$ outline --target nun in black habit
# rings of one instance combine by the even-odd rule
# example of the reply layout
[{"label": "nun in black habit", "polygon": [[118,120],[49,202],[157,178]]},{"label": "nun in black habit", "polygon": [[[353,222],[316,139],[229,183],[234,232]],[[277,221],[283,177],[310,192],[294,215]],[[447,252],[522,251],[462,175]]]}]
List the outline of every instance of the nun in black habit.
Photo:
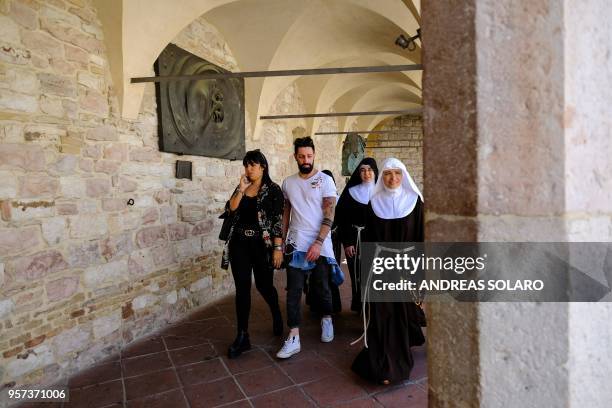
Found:
[{"label": "nun in black habit", "polygon": [[[420,325],[422,320],[417,305],[412,302],[397,303],[389,302],[369,302],[364,310],[370,310],[365,330],[364,347],[352,364],[352,370],[364,378],[379,384],[389,384],[408,380],[414,361],[409,347],[422,345],[425,341]],[[367,209],[365,233],[363,239],[367,242],[422,242],[424,238],[423,233],[423,200],[422,195],[401,161],[391,158],[384,161],[381,170],[381,175],[378,179]]]},{"label": "nun in black habit", "polygon": [[359,312],[361,308],[361,302],[359,274],[359,247],[358,239],[363,232],[368,204],[378,176],[378,170],[376,162],[373,158],[363,158],[355,169],[345,187],[336,206],[335,221],[340,239],[344,248],[351,281],[352,297],[351,310]]}]

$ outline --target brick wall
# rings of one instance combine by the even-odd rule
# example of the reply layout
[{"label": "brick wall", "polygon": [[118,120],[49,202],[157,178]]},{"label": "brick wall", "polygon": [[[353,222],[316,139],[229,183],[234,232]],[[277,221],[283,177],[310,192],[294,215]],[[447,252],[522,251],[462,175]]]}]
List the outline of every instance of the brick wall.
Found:
[{"label": "brick wall", "polygon": [[371,134],[367,137],[366,150],[366,156],[374,157],[380,167],[385,158],[394,157],[402,161],[406,166],[408,171],[414,180],[418,187],[422,190],[423,186],[423,141],[422,116],[401,116],[375,129],[378,130],[392,131],[391,133]]}]

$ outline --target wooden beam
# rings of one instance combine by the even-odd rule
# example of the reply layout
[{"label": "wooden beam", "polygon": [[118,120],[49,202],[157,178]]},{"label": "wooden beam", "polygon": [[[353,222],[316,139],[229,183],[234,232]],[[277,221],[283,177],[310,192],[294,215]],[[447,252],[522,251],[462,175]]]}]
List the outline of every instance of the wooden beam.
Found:
[{"label": "wooden beam", "polygon": [[152,77],[141,77],[131,78],[131,83],[162,82],[189,80],[219,79],[232,78],[248,78],[267,77],[290,76],[324,75],[335,74],[372,73],[396,72],[422,70],[422,64],[413,64],[409,65],[393,65],[375,66],[353,67],[324,68],[312,69],[283,70],[240,72],[214,73],[208,73],[188,75],[160,76]]},{"label": "wooden beam", "polygon": [[327,117],[359,116],[378,115],[397,115],[418,114],[422,114],[422,108],[416,108],[418,109],[398,110],[382,111],[360,112],[327,113],[303,114],[283,115],[261,116],[258,118],[263,120],[270,119],[285,119],[304,118]]}]

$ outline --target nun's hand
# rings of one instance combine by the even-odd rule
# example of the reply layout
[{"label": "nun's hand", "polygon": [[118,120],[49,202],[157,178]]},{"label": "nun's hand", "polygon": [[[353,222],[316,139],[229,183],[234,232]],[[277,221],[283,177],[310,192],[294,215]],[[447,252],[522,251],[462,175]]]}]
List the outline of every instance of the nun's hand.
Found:
[{"label": "nun's hand", "polygon": [[352,245],[344,248],[346,257],[349,258],[351,258],[355,256],[355,246]]},{"label": "nun's hand", "polygon": [[321,244],[318,242],[314,242],[310,247],[306,255],[307,262],[308,261],[315,261],[319,258],[321,249]]}]

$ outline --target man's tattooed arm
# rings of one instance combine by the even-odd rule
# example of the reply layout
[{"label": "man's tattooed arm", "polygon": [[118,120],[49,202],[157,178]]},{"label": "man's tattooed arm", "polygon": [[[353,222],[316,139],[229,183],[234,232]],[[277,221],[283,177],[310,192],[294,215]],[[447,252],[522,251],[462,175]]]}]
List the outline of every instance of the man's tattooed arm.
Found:
[{"label": "man's tattooed arm", "polygon": [[333,224],[336,202],[336,197],[324,197],[322,203],[323,219],[320,230],[318,236],[315,241],[322,244],[329,233]]},{"label": "man's tattooed arm", "polygon": [[282,243],[286,242],[286,239],[290,220],[291,210],[291,204],[289,200],[285,199],[283,210],[282,225]]}]

